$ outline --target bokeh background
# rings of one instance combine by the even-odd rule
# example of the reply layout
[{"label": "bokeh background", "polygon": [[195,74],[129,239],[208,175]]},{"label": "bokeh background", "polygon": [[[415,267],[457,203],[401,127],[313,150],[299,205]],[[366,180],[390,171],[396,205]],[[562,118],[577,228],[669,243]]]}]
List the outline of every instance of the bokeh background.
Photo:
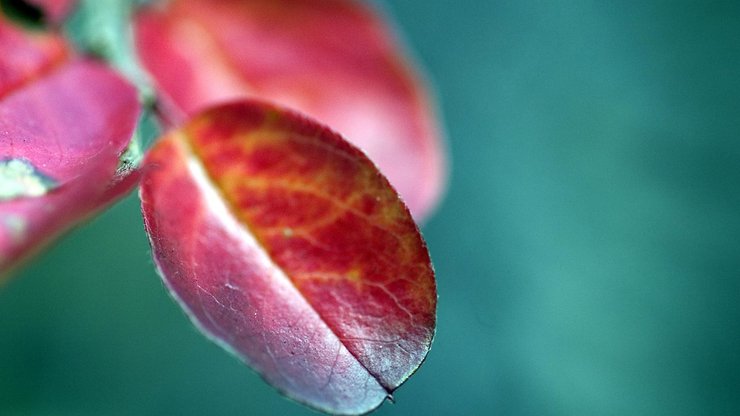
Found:
[{"label": "bokeh background", "polygon": [[[453,170],[446,201],[423,229],[436,265],[440,297],[438,334],[426,364],[397,393],[397,404],[384,404],[377,415],[740,415],[740,21],[740,1],[623,1],[419,0],[382,3],[435,82],[448,131]],[[313,413],[281,397],[249,370],[200,335],[166,293],[153,270],[135,194],[40,256],[0,291],[0,415],[296,415]]]}]

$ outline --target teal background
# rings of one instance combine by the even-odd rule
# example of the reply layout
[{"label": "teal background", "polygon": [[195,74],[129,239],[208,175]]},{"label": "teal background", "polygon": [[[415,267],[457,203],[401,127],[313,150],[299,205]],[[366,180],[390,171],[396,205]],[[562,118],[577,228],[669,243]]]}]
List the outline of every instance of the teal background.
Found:
[{"label": "teal background", "polygon": [[[423,229],[436,266],[440,297],[438,334],[426,364],[397,393],[397,404],[384,404],[378,415],[740,415],[740,100],[740,1],[559,1],[439,0],[386,2],[386,7],[436,84],[448,130],[453,169],[445,202]],[[313,413],[279,396],[256,375],[197,333],[163,288],[152,266],[136,200],[134,195],[41,255],[0,292],[0,415],[285,415]]]}]

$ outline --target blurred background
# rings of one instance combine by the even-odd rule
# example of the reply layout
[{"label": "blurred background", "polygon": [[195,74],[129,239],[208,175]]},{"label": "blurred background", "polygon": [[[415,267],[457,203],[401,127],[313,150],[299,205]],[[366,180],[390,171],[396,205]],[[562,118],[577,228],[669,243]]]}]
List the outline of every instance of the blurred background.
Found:
[{"label": "blurred background", "polygon": [[[397,404],[385,403],[377,415],[740,415],[740,98],[740,1],[604,1],[436,0],[383,3],[435,83],[448,131],[453,169],[445,202],[423,229],[436,266],[440,297],[438,335],[425,365],[396,393]],[[306,415],[314,413],[281,397],[252,372],[199,334],[167,294],[153,268],[135,194],[107,213],[67,236],[0,289],[0,415]]]}]

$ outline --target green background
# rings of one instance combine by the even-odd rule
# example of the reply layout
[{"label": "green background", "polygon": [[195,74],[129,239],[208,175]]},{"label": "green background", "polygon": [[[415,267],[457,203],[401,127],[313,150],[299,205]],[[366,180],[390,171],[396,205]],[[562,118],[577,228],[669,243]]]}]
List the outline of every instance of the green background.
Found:
[{"label": "green background", "polygon": [[[453,170],[445,203],[423,229],[436,266],[440,297],[438,334],[426,364],[397,393],[397,404],[385,404],[377,414],[414,415],[740,415],[740,101],[740,1],[562,1],[436,0],[387,2],[386,7],[436,84],[449,134]],[[198,334],[163,288],[152,266],[136,200],[134,195],[87,226],[76,231],[40,257],[0,291],[0,415],[106,415],[309,414],[313,413],[281,397],[249,370]]]}]

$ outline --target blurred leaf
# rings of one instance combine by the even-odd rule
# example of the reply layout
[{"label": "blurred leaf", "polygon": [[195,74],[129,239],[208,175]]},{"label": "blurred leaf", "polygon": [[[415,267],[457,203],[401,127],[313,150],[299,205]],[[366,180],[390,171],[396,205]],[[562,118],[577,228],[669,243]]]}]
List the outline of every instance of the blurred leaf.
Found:
[{"label": "blurred leaf", "polygon": [[7,96],[9,93],[69,59],[70,52],[69,48],[62,38],[53,34],[38,32],[27,32],[10,22],[4,14],[0,13],[0,66],[0,98]]},{"label": "blurred leaf", "polygon": [[440,130],[426,91],[391,31],[373,11],[358,2],[345,0],[235,1],[177,0],[151,6],[136,18],[137,49],[143,62],[166,97],[171,120],[176,123],[211,104],[241,97],[253,97],[270,100],[305,113],[332,127],[368,154],[399,192],[418,220],[423,220],[435,206],[444,187],[445,163],[440,143]]},{"label": "blurred leaf", "polygon": [[130,170],[117,170],[120,155],[126,150],[135,128],[139,111],[135,90],[108,68],[96,62],[73,57],[65,43],[54,34],[26,33],[10,24],[0,16],[0,89],[0,275],[4,275],[20,261],[64,231],[130,190],[136,181]]},{"label": "blurred leaf", "polygon": [[327,129],[300,116],[257,102],[245,101],[209,109],[159,141],[147,156],[142,184],[142,208],[155,259],[165,283],[197,326],[214,340],[247,362],[270,383],[289,397],[325,412],[359,415],[376,407],[415,371],[428,353],[435,327],[436,289],[428,251],[409,212],[385,179],[361,152]]}]

